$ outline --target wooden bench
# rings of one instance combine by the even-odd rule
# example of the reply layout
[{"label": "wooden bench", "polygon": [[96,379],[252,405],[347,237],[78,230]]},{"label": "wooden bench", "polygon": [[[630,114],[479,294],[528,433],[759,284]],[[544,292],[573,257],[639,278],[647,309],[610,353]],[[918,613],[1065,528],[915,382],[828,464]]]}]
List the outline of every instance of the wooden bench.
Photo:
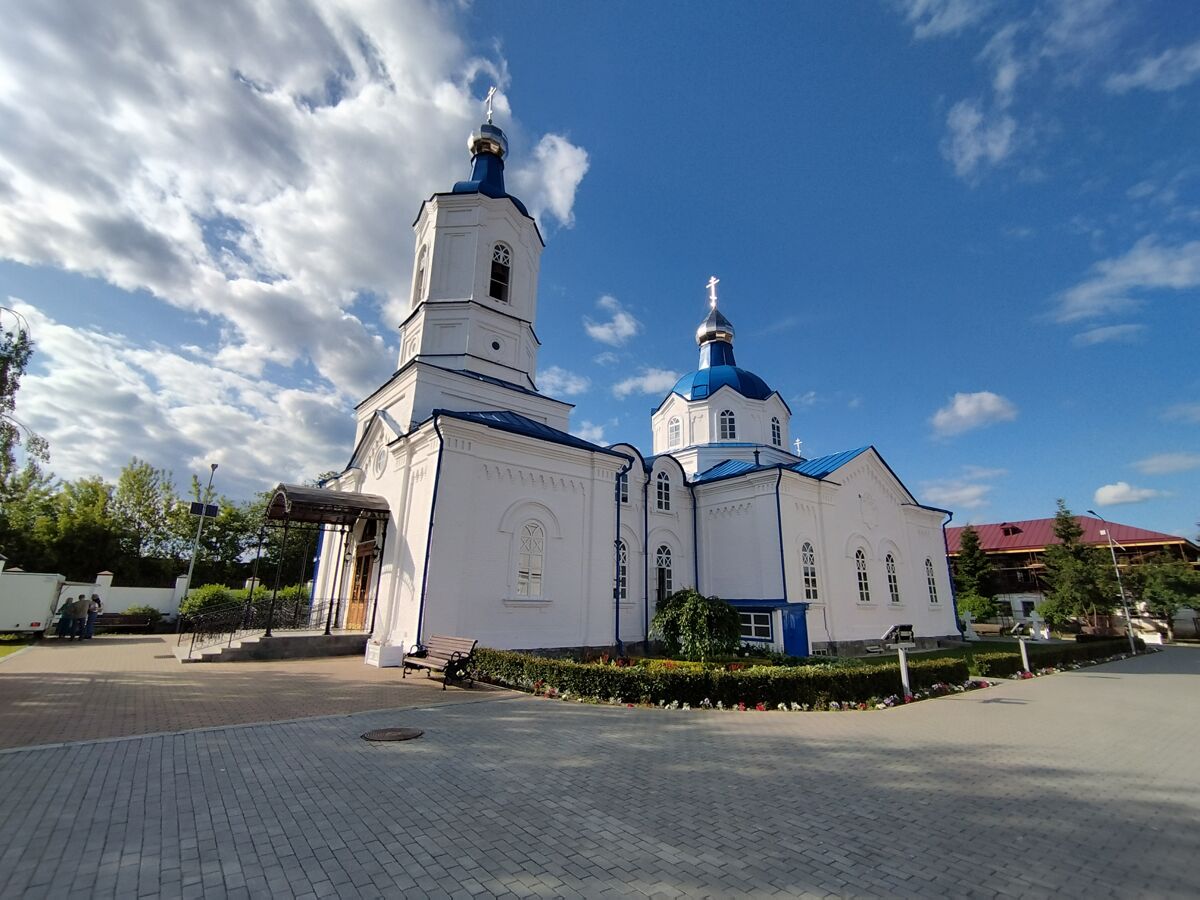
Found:
[{"label": "wooden bench", "polygon": [[112,613],[103,613],[97,616],[95,627],[97,631],[132,630],[143,630],[148,631],[155,623],[149,615],[131,615]]},{"label": "wooden bench", "polygon": [[1003,632],[1003,626],[999,624],[989,623],[976,623],[970,625],[977,635],[1001,635]]},{"label": "wooden bench", "polygon": [[428,638],[424,644],[415,646],[404,656],[402,678],[406,677],[409,668],[427,670],[427,678],[434,672],[441,672],[443,676],[443,691],[450,679],[459,681],[466,680],[473,686],[473,680],[470,676],[469,668],[478,640],[467,638],[435,635]]}]

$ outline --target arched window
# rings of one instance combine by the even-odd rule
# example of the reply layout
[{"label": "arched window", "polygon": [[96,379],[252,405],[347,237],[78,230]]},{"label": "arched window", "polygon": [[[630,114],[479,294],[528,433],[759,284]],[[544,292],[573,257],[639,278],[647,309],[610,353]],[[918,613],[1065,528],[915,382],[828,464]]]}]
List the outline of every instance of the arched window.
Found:
[{"label": "arched window", "polygon": [[677,417],[672,417],[668,423],[668,447],[673,448],[678,447],[681,442],[681,420]]},{"label": "arched window", "polygon": [[657,510],[668,512],[671,510],[671,489],[669,476],[664,472],[659,472],[656,479],[656,488]]},{"label": "arched window", "polygon": [[629,503],[629,481],[627,472],[623,472],[617,476],[616,489],[616,498],[618,502],[625,504]]},{"label": "arched window", "polygon": [[802,571],[805,597],[805,601],[818,601],[818,589],[815,550],[811,543],[805,542],[802,547]]},{"label": "arched window", "polygon": [[623,540],[618,541],[618,563],[617,582],[618,596],[619,600],[623,602],[628,599],[628,554],[626,542]]},{"label": "arched window", "polygon": [[771,422],[771,441],[773,445],[778,447],[782,446],[782,437],[780,420],[776,417],[772,417]]},{"label": "arched window", "polygon": [[412,300],[412,306],[416,306],[423,298],[427,252],[427,247],[423,246],[419,252],[414,281]]},{"label": "arched window", "polygon": [[885,564],[888,586],[891,602],[897,604],[901,602],[898,581],[896,562],[894,556],[889,553],[885,558]]},{"label": "arched window", "polygon": [[734,413],[730,410],[726,409],[721,412],[719,416],[719,439],[724,440],[732,440],[736,439],[736,426]]},{"label": "arched window", "polygon": [[927,558],[925,562],[925,566],[929,596],[929,600],[931,604],[936,604],[939,602],[937,592],[937,588],[934,567],[931,559]]},{"label": "arched window", "polygon": [[672,557],[671,549],[666,545],[661,545],[657,548],[656,555],[657,589],[656,598],[660,601],[673,592]]},{"label": "arched window", "polygon": [[539,523],[530,521],[524,524],[521,531],[517,571],[517,596],[536,598],[542,596],[542,589],[545,543],[545,531]]},{"label": "arched window", "polygon": [[868,603],[871,601],[866,559],[864,551],[861,548],[856,550],[855,557],[859,602],[864,603]]},{"label": "arched window", "polygon": [[491,297],[504,302],[508,302],[511,277],[511,251],[504,243],[498,243],[493,246],[492,256],[489,293]]}]

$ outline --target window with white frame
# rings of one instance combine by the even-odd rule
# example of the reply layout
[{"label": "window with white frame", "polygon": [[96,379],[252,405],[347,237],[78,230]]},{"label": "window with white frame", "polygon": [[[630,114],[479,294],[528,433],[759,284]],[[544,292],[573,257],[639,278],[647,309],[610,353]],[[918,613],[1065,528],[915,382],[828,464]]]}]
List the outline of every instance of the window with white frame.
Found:
[{"label": "window with white frame", "polygon": [[618,563],[617,582],[618,596],[619,600],[623,602],[628,599],[628,552],[626,543],[623,539],[618,542]]},{"label": "window with white frame", "polygon": [[412,299],[412,305],[415,307],[421,301],[423,297],[427,252],[427,247],[423,246],[419,252],[414,283]]},{"label": "window with white frame", "polygon": [[741,638],[745,640],[768,641],[772,639],[771,613],[767,612],[740,612],[739,615],[741,628],[740,632]]},{"label": "window with white frame", "polygon": [[677,417],[672,417],[668,423],[668,448],[674,448],[680,446],[681,442],[681,420]]},{"label": "window with white frame", "polygon": [[627,472],[618,474],[616,486],[616,499],[621,503],[626,505],[629,501],[629,481]]},{"label": "window with white frame", "polygon": [[773,445],[778,447],[782,446],[782,436],[780,420],[776,417],[772,417],[771,422],[771,441]]},{"label": "window with white frame", "polygon": [[805,542],[802,547],[802,572],[805,597],[805,601],[818,601],[818,588],[815,552],[813,545],[809,542]]},{"label": "window with white frame", "polygon": [[885,565],[890,599],[893,604],[897,604],[901,602],[898,581],[897,568],[895,558],[890,552],[885,558]]},{"label": "window with white frame", "polygon": [[732,440],[736,439],[736,427],[735,416],[732,410],[725,409],[719,415],[719,440]]},{"label": "window with white frame", "polygon": [[657,549],[655,557],[657,574],[658,596],[661,600],[673,592],[673,582],[672,553],[670,547],[666,545],[660,545]]},{"label": "window with white frame", "polygon": [[931,559],[927,558],[925,562],[925,566],[929,596],[929,600],[931,604],[936,604],[939,602],[938,597],[936,580],[934,566]]},{"label": "window with white frame", "polygon": [[870,603],[870,592],[866,557],[864,552],[860,547],[855,554],[855,561],[857,577],[858,597],[860,603]]},{"label": "window with white frame", "polygon": [[530,521],[524,524],[521,528],[517,570],[517,595],[522,597],[537,598],[542,596],[545,543],[545,531],[539,523]]},{"label": "window with white frame", "polygon": [[489,297],[508,303],[511,278],[511,265],[512,255],[510,250],[504,243],[498,243],[493,246],[489,290]]},{"label": "window with white frame", "polygon": [[658,510],[668,512],[671,510],[671,489],[669,476],[664,472],[659,472],[656,478],[656,505]]}]

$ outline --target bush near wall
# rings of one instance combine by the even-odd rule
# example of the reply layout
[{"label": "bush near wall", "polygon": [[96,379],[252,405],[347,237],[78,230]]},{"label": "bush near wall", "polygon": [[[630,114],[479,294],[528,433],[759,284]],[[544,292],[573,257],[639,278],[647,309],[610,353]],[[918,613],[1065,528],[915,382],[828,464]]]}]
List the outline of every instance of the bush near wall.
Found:
[{"label": "bush near wall", "polygon": [[[1027,645],[1031,667],[1038,668],[1102,659],[1129,652],[1128,640],[1119,639],[1078,644],[1038,645]],[[1019,651],[988,652],[972,654],[967,661],[972,673],[987,677],[1008,677],[1023,670],[1022,660]]]},{"label": "bush near wall", "polygon": [[[474,678],[528,691],[539,684],[581,697],[607,701],[615,698],[623,702],[677,702],[698,705],[704,700],[727,705],[796,703],[820,706],[832,701],[857,703],[898,693],[901,687],[898,663],[838,669],[812,666],[782,667],[756,667],[735,671],[628,667],[536,657],[521,653],[480,648],[475,653],[473,670]],[[969,676],[966,662],[956,659],[909,661],[910,681],[913,690],[921,690],[937,683],[962,684]]]}]

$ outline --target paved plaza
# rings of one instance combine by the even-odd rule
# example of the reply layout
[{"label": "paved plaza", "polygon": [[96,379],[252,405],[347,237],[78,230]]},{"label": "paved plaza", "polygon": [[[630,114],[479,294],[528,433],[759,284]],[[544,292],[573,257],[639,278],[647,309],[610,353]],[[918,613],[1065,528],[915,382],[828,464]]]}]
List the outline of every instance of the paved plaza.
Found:
[{"label": "paved plaza", "polygon": [[[0,785],[5,807],[0,833],[0,893],[5,897],[122,897],[769,896],[1196,897],[1200,892],[1200,753],[1200,649],[1174,648],[1155,655],[879,712],[827,713],[682,712],[587,706],[503,693],[457,692],[475,701],[0,752]],[[419,740],[392,744],[364,743],[361,732],[390,724],[425,729]]]}]

